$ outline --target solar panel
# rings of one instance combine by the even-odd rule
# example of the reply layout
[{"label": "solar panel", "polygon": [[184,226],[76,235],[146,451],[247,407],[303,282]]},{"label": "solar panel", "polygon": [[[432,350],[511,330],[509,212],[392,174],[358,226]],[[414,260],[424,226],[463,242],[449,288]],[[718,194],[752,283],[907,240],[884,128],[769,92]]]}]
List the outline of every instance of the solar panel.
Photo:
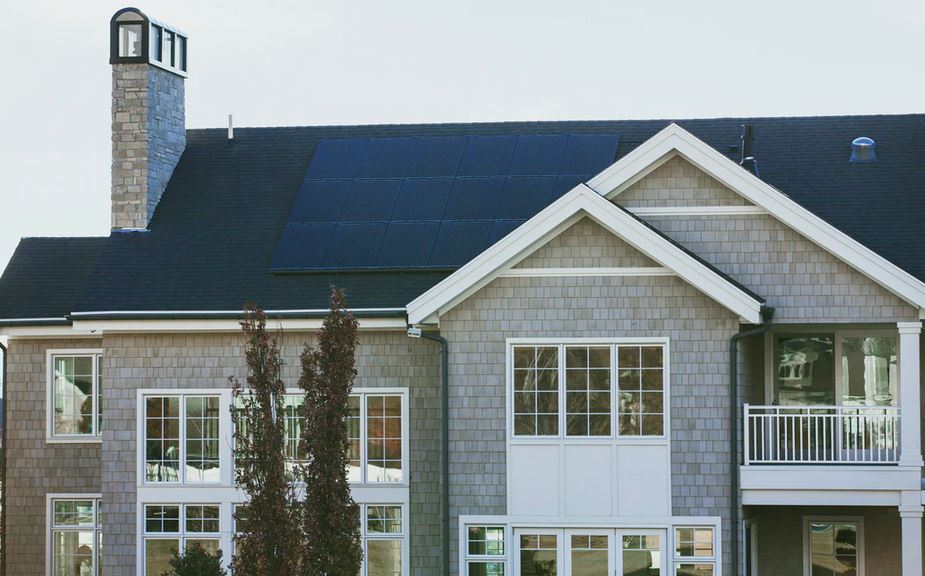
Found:
[{"label": "solar panel", "polygon": [[320,264],[327,250],[334,232],[336,225],[331,223],[325,224],[290,224],[284,229],[271,263],[272,269],[287,270],[300,269],[305,267],[306,262]]},{"label": "solar panel", "polygon": [[444,215],[444,219],[451,220],[466,220],[490,218],[494,219],[494,214],[502,193],[506,179],[502,177],[480,177],[478,178],[460,178],[455,181]]},{"label": "solar panel", "polygon": [[438,220],[442,219],[455,179],[451,178],[407,178],[404,182],[392,214],[392,219],[397,221],[420,220]]},{"label": "solar panel", "polygon": [[521,135],[477,135],[327,140],[319,142],[275,251],[270,268],[280,271],[319,271],[323,270],[457,268],[489,247],[564,194],[613,162],[620,137],[608,134]]},{"label": "solar panel", "polygon": [[403,179],[358,179],[354,181],[341,215],[340,220],[346,222],[381,221],[387,221],[391,219],[392,212],[403,183]]},{"label": "solar panel", "polygon": [[456,267],[460,266],[482,251],[486,246],[493,222],[489,221],[449,221],[443,222],[438,233],[430,260],[430,267]]},{"label": "solar panel", "polygon": [[410,268],[427,267],[432,249],[440,226],[439,222],[392,222],[388,226],[378,257],[375,263],[377,267],[403,267]]}]

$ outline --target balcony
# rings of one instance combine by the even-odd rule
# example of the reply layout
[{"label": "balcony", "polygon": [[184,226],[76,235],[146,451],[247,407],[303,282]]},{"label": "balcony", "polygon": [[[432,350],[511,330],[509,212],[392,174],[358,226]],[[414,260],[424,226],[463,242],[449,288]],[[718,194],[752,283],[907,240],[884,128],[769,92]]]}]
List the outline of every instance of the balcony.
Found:
[{"label": "balcony", "polygon": [[889,406],[759,406],[745,404],[744,409],[744,465],[898,465],[900,458],[900,408]]}]

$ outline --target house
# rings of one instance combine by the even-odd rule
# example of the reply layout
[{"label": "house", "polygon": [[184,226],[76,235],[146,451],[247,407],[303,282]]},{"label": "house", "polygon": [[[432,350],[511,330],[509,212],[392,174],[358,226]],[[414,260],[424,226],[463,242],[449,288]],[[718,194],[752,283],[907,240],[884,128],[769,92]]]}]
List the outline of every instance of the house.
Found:
[{"label": "house", "polygon": [[[235,505],[228,376],[245,376],[239,320],[244,303],[255,301],[281,330],[287,384],[296,388],[299,350],[318,331],[332,284],[344,288],[361,329],[350,421],[352,492],[361,509],[365,576],[456,575],[898,575],[922,575],[921,319],[925,304],[925,231],[920,222],[925,206],[925,115],[218,129],[185,130],[183,103],[188,54],[185,33],[126,8],[111,20],[113,81],[112,233],[106,238],[26,238],[0,279],[0,334],[7,336],[3,492],[3,561],[8,575],[156,575],[172,550],[197,542],[232,555]],[[298,438],[298,398],[286,400],[290,439]]]}]

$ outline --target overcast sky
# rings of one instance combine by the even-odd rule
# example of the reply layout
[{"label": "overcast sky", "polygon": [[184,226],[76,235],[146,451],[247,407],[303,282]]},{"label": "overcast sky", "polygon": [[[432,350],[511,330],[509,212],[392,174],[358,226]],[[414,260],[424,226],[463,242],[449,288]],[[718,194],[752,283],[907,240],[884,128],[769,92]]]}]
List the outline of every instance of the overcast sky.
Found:
[{"label": "overcast sky", "polygon": [[[387,1],[152,0],[135,4],[149,15],[189,33],[188,127],[224,127],[229,112],[241,126],[560,119],[602,119],[925,112],[925,2],[869,0],[749,2],[745,1],[561,0],[391,0]],[[0,100],[0,270],[22,236],[107,235],[109,230],[110,128],[110,68],[108,62],[108,20],[123,3],[106,0],[4,0],[0,21],[0,53],[4,54]]]}]

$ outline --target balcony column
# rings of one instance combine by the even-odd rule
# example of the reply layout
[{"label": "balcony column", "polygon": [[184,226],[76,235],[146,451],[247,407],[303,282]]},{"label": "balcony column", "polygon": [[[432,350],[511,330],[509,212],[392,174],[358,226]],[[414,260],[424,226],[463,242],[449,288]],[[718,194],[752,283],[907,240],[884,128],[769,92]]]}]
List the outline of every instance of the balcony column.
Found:
[{"label": "balcony column", "polygon": [[897,322],[899,337],[898,353],[901,415],[901,450],[900,465],[922,467],[923,461],[921,446],[920,381],[920,335],[923,324],[919,321],[914,322]]},{"label": "balcony column", "polygon": [[901,520],[901,543],[902,549],[901,553],[902,563],[901,576],[921,576],[923,572],[922,540],[923,518],[923,507],[921,503],[921,491],[903,491],[901,495],[901,502],[899,509]]}]

